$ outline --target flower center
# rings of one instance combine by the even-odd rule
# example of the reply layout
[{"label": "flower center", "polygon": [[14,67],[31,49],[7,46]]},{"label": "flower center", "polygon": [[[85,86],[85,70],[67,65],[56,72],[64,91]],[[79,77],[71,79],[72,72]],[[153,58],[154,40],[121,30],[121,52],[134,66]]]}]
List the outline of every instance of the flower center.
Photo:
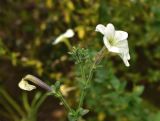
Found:
[{"label": "flower center", "polygon": [[113,46],[115,43],[115,41],[113,37],[109,37],[111,38],[108,38],[108,40],[111,46]]}]

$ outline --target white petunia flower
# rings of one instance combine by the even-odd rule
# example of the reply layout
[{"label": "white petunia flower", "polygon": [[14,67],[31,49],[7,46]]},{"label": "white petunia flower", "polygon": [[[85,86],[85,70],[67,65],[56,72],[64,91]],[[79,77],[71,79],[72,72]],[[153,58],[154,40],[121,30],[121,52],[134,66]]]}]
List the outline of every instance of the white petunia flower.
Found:
[{"label": "white petunia flower", "polygon": [[27,81],[23,79],[19,82],[18,87],[19,85],[19,89],[20,88],[27,91],[32,91],[30,90],[36,89],[36,86],[29,84],[28,81]]},{"label": "white petunia flower", "polygon": [[61,34],[58,38],[57,36],[56,40],[51,44],[55,45],[59,43],[59,42],[63,42],[66,38],[72,38],[75,34],[73,30],[72,29],[68,29],[65,33]]},{"label": "white petunia flower", "polygon": [[130,60],[130,58],[128,44],[127,37],[128,39],[128,33],[124,31],[119,30],[115,30],[114,26],[112,26],[114,25],[110,23],[108,24],[106,25],[108,26],[101,25],[103,24],[100,24],[96,26],[96,30],[94,31],[97,31],[103,34],[104,35],[103,40],[105,45],[108,50],[108,51],[116,53],[121,57],[124,62],[126,66],[129,66],[129,64],[128,60]]}]

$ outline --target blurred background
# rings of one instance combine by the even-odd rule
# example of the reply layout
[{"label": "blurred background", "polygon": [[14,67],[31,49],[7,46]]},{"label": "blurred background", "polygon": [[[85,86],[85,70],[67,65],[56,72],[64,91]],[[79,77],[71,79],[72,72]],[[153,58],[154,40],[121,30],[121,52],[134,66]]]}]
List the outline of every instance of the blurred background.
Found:
[{"label": "blurred background", "polygon": [[[56,38],[70,28],[74,30],[75,36],[68,40],[70,45],[74,46],[78,46],[89,49],[90,53],[94,54],[103,47],[102,35],[94,31],[97,24],[104,24],[113,23],[117,29],[123,30],[129,33],[129,37],[128,39],[131,57],[129,69],[125,67],[122,61],[119,57],[112,54],[105,58],[102,63],[103,67],[99,69],[95,72],[94,79],[88,92],[85,102],[84,107],[90,109],[90,112],[83,118],[87,121],[160,121],[160,114],[159,110],[160,106],[160,82],[160,0],[24,0],[1,0],[0,3],[0,121],[66,121],[66,112],[63,106],[59,104],[59,100],[51,96],[45,97],[45,91],[40,88],[31,92],[26,92],[18,88],[18,82],[27,74],[35,75],[47,83],[51,85],[60,80],[66,87],[77,86],[77,80],[76,75],[78,75],[79,69],[74,63],[68,54],[69,50],[65,43],[52,44]],[[79,96],[79,88],[67,94],[66,97],[69,103],[74,107]]]}]

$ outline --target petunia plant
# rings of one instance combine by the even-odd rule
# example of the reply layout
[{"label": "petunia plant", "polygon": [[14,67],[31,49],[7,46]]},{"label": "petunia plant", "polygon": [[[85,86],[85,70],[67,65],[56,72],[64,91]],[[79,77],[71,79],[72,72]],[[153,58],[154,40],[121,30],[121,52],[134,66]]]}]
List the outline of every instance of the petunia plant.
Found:
[{"label": "petunia plant", "polygon": [[[92,58],[89,54],[89,50],[87,49],[77,47],[73,47],[72,51],[68,53],[72,56],[72,57],[76,64],[79,66],[80,70],[81,87],[79,88],[81,92],[77,103],[77,107],[71,107],[68,103],[64,96],[64,91],[62,87],[63,85],[60,84],[60,81],[57,81],[54,85],[50,86],[43,82],[43,81],[32,75],[28,75],[26,76],[20,81],[19,86],[21,89],[29,91],[36,89],[36,85],[43,88],[48,91],[48,95],[53,95],[60,99],[60,100],[65,107],[68,112],[68,120],[71,121],[76,121],[80,120],[83,116],[89,112],[89,110],[83,108],[84,100],[86,96],[87,92],[90,87],[91,82],[92,83],[94,72],[98,67],[98,66],[102,60],[106,55],[107,51],[115,53],[119,55],[122,59],[124,63],[127,67],[130,65],[128,61],[130,58],[128,44],[127,37],[128,39],[128,33],[124,31],[116,30],[115,30],[114,26],[110,23],[105,27],[105,26],[100,24],[96,26],[96,30],[104,35],[103,39],[104,45],[100,51],[93,57]],[[53,44],[55,44],[61,41],[66,37],[70,38],[75,34],[70,30],[69,29],[66,33],[57,38]],[[34,84],[34,85],[28,83],[28,81]],[[71,90],[76,89],[78,88],[71,88]]]}]

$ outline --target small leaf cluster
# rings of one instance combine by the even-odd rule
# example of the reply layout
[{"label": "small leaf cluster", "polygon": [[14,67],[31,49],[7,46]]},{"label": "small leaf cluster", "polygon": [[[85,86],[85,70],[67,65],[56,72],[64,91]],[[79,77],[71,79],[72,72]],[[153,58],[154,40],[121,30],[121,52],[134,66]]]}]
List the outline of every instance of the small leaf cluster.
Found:
[{"label": "small leaf cluster", "polygon": [[90,58],[88,52],[89,54],[88,49],[86,49],[78,47],[76,48],[77,47],[73,47],[72,51],[68,53],[72,56],[72,57],[75,62],[75,64],[79,64],[86,63]]},{"label": "small leaf cluster", "polygon": [[60,97],[60,93],[59,95],[60,89],[60,85],[61,87],[60,81],[56,81],[56,83],[55,84],[51,86],[52,90],[51,92],[48,92],[48,95],[55,95],[56,97]]},{"label": "small leaf cluster", "polygon": [[73,110],[69,113],[68,117],[69,121],[76,121],[77,117],[80,119],[80,118],[85,115],[90,111],[87,109],[80,108],[80,109],[75,111]]}]

